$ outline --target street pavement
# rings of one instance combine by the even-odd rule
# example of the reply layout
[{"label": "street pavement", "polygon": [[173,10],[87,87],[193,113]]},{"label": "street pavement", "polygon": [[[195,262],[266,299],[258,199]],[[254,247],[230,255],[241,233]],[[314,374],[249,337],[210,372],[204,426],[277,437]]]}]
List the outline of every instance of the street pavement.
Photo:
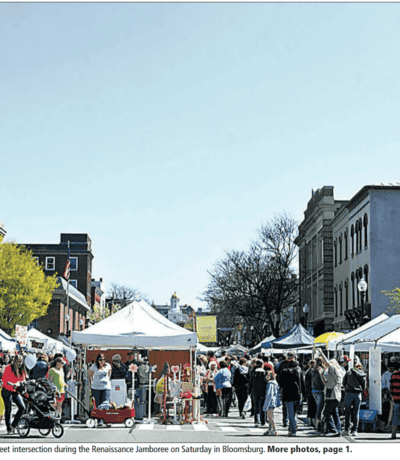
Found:
[{"label": "street pavement", "polygon": [[284,443],[309,444],[328,444],[333,445],[340,444],[361,443],[400,442],[400,433],[397,440],[390,440],[390,433],[360,433],[355,437],[348,436],[336,437],[321,437],[310,427],[306,425],[306,418],[301,416],[298,420],[297,437],[289,437],[287,428],[283,427],[281,407],[276,410],[277,436],[263,436],[268,427],[255,427],[253,418],[248,417],[244,420],[240,418],[237,408],[232,407],[228,418],[222,418],[211,416],[204,416],[201,423],[186,424],[182,425],[170,423],[165,425],[154,420],[139,424],[132,428],[127,428],[122,424],[115,424],[103,427],[88,428],[85,424],[64,424],[64,436],[60,439],[54,438],[51,433],[46,437],[42,436],[37,430],[32,429],[27,438],[20,438],[18,434],[12,435],[7,435],[4,423],[0,425],[0,443],[60,443],[167,443],[221,443],[225,444],[242,443],[258,443],[279,444]]}]

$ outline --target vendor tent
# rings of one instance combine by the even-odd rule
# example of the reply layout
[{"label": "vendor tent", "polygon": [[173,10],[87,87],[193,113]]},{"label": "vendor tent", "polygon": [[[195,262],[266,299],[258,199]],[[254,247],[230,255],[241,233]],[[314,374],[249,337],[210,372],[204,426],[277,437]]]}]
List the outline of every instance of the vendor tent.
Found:
[{"label": "vendor tent", "polygon": [[18,344],[17,340],[13,338],[6,333],[2,330],[0,328],[0,350],[5,351],[15,351],[17,348],[17,344]]},{"label": "vendor tent", "polygon": [[263,345],[265,343],[275,340],[275,336],[272,335],[264,339],[259,343],[249,350],[249,354],[254,354],[259,352],[262,351]]},{"label": "vendor tent", "polygon": [[318,336],[314,341],[315,344],[321,344],[326,345],[331,341],[343,336],[345,334],[338,332],[327,332]]},{"label": "vendor tent", "polygon": [[116,348],[133,347],[151,349],[166,349],[170,350],[179,349],[186,349],[197,346],[197,334],[181,327],[166,318],[143,300],[139,302],[135,301],[101,321],[83,331],[77,332],[72,332],[72,342],[77,345],[90,346],[106,346],[110,348]]},{"label": "vendor tent", "polygon": [[208,347],[198,342],[196,346],[196,354],[207,354],[208,351],[212,351],[215,353],[218,349],[219,351],[219,347]]},{"label": "vendor tent", "polygon": [[353,336],[342,341],[338,345],[338,349],[349,349],[351,345],[354,345],[354,350],[357,352],[367,352],[372,347],[380,347],[382,352],[393,352],[400,351],[400,315],[395,315],[383,320],[365,330],[362,331]]},{"label": "vendor tent", "polygon": [[314,343],[314,337],[305,330],[301,324],[298,324],[288,331],[289,332],[277,339],[264,343],[262,347],[265,348],[291,349],[301,348],[315,344]]},{"label": "vendor tent", "polygon": [[335,339],[329,341],[328,344],[327,349],[333,351],[340,348],[340,344],[344,343],[349,341],[361,332],[369,330],[374,326],[388,319],[390,317],[385,314],[381,314],[365,324],[354,330],[346,334]]},{"label": "vendor tent", "polygon": [[61,342],[48,336],[34,328],[32,328],[27,331],[27,337],[28,349],[32,349],[55,353],[64,352],[67,347]]},{"label": "vendor tent", "polygon": [[247,350],[246,348],[239,344],[235,345],[234,345],[227,349],[226,352],[229,355],[234,355],[243,356],[245,353],[246,355]]}]

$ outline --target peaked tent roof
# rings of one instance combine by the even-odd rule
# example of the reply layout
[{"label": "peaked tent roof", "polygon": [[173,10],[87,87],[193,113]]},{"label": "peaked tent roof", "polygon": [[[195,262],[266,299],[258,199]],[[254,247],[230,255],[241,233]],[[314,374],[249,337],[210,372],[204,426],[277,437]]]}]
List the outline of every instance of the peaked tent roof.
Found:
[{"label": "peaked tent roof", "polygon": [[170,321],[158,312],[146,302],[143,300],[139,302],[135,301],[101,321],[81,332],[72,332],[72,343],[88,346],[105,346],[111,348],[135,347],[142,348],[187,349],[191,347],[195,347],[197,343],[197,334],[181,327]]},{"label": "peaked tent roof", "polygon": [[286,334],[275,340],[273,340],[263,344],[263,348],[273,348],[282,349],[299,348],[312,345],[314,344],[314,338],[309,332],[305,330],[301,324],[298,324],[288,331]]},{"label": "peaked tent roof", "polygon": [[18,343],[16,339],[10,336],[2,330],[0,328],[0,345],[1,343],[0,349],[4,351],[13,351],[17,349],[17,343]]},{"label": "peaked tent roof", "polygon": [[336,350],[336,348],[340,348],[340,344],[349,340],[357,335],[361,332],[369,329],[373,326],[389,318],[389,316],[383,313],[377,317],[371,320],[367,323],[352,331],[348,333],[343,336],[339,337],[328,342],[327,350]]},{"label": "peaked tent roof", "polygon": [[259,343],[249,350],[249,354],[252,354],[257,353],[261,351],[263,347],[263,344],[274,340],[276,339],[275,336],[272,335],[264,339]]},{"label": "peaked tent roof", "polygon": [[34,328],[32,328],[28,330],[27,334],[27,338],[31,341],[36,339],[39,340],[47,341],[45,348],[43,351],[53,350],[57,352],[63,352],[67,347],[61,342],[46,335],[38,330]]},{"label": "peaked tent roof", "polygon": [[368,351],[370,347],[381,347],[381,351],[388,352],[400,351],[400,315],[394,315],[383,320],[351,337],[344,340],[339,343],[339,348],[349,349],[352,344],[354,347],[355,351]]}]

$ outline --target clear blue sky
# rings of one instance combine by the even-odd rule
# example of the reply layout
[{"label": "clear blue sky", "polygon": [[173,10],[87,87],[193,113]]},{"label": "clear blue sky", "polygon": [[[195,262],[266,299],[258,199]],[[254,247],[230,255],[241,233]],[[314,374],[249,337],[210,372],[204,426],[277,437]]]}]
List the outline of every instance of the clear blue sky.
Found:
[{"label": "clear blue sky", "polygon": [[2,3],[0,7],[0,156],[0,219],[8,230],[7,241],[57,243],[61,232],[88,232],[93,241],[94,277],[136,288],[158,303],[166,303],[175,290],[183,301],[197,307],[202,304],[196,299],[208,284],[208,271],[227,249],[245,249],[259,227],[284,210],[300,221],[313,189],[333,184],[336,199],[348,199],[366,184],[399,180],[400,102],[400,4],[266,4],[250,3],[216,4]]}]

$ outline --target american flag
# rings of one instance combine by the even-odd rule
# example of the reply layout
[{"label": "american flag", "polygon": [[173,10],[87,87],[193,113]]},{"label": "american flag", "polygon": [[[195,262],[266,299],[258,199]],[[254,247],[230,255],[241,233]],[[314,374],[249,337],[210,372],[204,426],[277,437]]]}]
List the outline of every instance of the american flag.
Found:
[{"label": "american flag", "polygon": [[65,270],[63,276],[68,282],[70,275],[70,263],[69,258],[66,263]]}]

